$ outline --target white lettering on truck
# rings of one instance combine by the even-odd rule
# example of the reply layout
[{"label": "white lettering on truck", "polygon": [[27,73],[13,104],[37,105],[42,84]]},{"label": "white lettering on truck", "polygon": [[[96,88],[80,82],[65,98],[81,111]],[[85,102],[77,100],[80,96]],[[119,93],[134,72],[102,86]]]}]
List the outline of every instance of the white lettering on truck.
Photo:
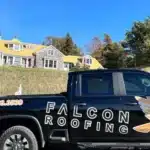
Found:
[{"label": "white lettering on truck", "polygon": [[[84,131],[94,127],[95,129],[95,131],[99,132],[102,130],[107,133],[114,133],[115,130],[116,132],[116,127],[117,129],[120,134],[128,134],[128,126],[130,118],[130,113],[127,111],[120,111],[119,109],[117,113],[110,109],[105,109],[100,112],[94,107],[90,107],[85,111],[83,112],[86,114],[83,114],[79,108],[79,106],[75,105],[70,115],[71,119],[70,122],[70,126],[73,128],[78,128],[81,126],[81,122],[82,122]],[[66,103],[62,103],[60,107],[58,108],[55,107],[57,106],[55,102],[48,102],[46,108],[46,113],[44,123],[46,125],[51,125],[51,126],[56,124],[61,127],[63,127],[67,125],[67,116],[68,112]],[[118,121],[116,123],[116,117],[117,117]],[[114,119],[115,119],[115,121],[113,121]],[[115,113],[115,117],[114,116]],[[55,124],[54,122],[55,120]],[[102,125],[103,123],[103,127]]]},{"label": "white lettering on truck", "polygon": [[80,117],[81,119],[82,115],[82,114],[78,112],[78,106],[75,105],[73,111],[73,116],[76,117]]},{"label": "white lettering on truck", "polygon": [[[87,110],[87,114],[88,118],[93,119],[95,119],[97,116],[98,115],[94,113],[97,113],[97,109],[94,107],[89,107]],[[94,112],[93,114],[91,113]]]},{"label": "white lettering on truck", "polygon": [[67,106],[64,102],[59,109],[57,114],[60,115],[64,112],[64,113],[67,117]]}]

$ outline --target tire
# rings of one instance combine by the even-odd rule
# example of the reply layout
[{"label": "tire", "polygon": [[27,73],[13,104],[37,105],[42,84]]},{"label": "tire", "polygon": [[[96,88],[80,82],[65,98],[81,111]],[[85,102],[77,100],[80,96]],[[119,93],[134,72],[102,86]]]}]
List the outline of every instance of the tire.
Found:
[{"label": "tire", "polygon": [[[7,147],[10,145],[11,145],[12,145],[10,141],[14,141],[15,137],[18,139],[15,141],[19,141],[21,138],[22,137],[24,137],[24,139],[22,138],[22,144],[21,142],[17,144],[18,143],[12,142],[16,144],[16,146],[15,146],[16,148],[18,144],[18,148],[17,150],[20,149],[19,147],[24,145],[24,148],[27,148],[27,150],[38,150],[38,145],[37,140],[35,136],[31,130],[26,127],[22,126],[15,126],[8,128],[0,137],[0,150],[7,150]],[[16,135],[18,136],[13,136]],[[7,144],[8,144],[9,144],[8,146]]]}]

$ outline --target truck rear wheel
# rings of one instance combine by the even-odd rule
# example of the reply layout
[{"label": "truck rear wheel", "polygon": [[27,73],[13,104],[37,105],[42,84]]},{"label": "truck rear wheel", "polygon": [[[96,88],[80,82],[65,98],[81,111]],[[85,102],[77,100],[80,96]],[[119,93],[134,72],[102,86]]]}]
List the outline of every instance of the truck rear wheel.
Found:
[{"label": "truck rear wheel", "polygon": [[23,126],[13,126],[8,129],[1,135],[0,140],[0,150],[11,150],[9,149],[16,150],[38,150],[38,144],[35,136],[32,131],[27,128]]}]

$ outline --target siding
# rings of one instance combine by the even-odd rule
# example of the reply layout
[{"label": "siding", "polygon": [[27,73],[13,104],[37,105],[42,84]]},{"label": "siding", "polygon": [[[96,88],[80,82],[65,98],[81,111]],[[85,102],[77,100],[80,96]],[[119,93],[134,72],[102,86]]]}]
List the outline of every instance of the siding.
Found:
[{"label": "siding", "polygon": [[[36,66],[37,68],[41,68],[45,67],[43,65],[43,59],[56,60],[57,62],[57,69],[60,70],[64,70],[63,60],[63,56],[64,56],[59,50],[52,46],[49,46],[49,47],[42,49],[38,52],[36,54]],[[49,54],[49,50],[52,50],[53,51],[53,55]]]}]

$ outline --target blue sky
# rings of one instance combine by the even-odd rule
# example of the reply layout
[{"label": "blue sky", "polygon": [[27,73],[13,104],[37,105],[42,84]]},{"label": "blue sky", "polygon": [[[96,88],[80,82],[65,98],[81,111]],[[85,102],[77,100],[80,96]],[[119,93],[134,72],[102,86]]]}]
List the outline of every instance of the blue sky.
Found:
[{"label": "blue sky", "polygon": [[73,38],[74,42],[79,46],[83,48],[85,44],[89,43],[91,39],[95,36],[97,36],[103,39],[103,34],[107,33],[111,36],[114,41],[118,41],[124,39],[126,30],[130,29],[134,21],[143,20],[150,15],[150,0],[1,0],[0,9],[0,30],[2,33],[4,39],[11,39],[15,35],[19,37],[21,41],[36,43],[41,43],[47,35],[60,36],[65,36],[66,33],[69,32]]}]

